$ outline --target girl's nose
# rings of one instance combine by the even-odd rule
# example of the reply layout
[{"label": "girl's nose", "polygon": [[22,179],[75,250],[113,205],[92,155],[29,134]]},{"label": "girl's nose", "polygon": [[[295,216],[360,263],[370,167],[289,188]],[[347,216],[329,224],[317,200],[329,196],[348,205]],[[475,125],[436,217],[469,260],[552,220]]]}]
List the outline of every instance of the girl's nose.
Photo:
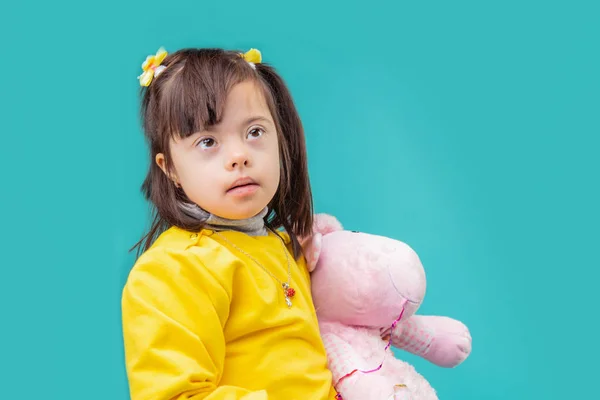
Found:
[{"label": "girl's nose", "polygon": [[230,155],[229,159],[227,163],[227,168],[231,170],[242,167],[250,167],[250,159],[249,155],[247,151],[244,147],[240,146],[233,150]]}]

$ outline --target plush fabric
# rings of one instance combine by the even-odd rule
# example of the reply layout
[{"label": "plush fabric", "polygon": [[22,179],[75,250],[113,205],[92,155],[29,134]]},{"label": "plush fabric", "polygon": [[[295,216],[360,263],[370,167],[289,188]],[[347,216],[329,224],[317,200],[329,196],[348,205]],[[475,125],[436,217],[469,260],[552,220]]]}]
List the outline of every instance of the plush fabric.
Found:
[{"label": "plush fabric", "polygon": [[468,328],[460,321],[447,317],[414,315],[422,302],[426,291],[426,278],[424,269],[417,253],[407,244],[392,238],[345,230],[335,217],[319,213],[315,218],[312,235],[301,239],[307,266],[311,273],[312,294],[334,384],[343,400],[386,400],[390,399],[433,400],[438,398],[436,392],[426,379],[409,364],[395,357],[390,345],[422,357],[437,365],[450,368],[461,364],[471,352],[471,338]]}]

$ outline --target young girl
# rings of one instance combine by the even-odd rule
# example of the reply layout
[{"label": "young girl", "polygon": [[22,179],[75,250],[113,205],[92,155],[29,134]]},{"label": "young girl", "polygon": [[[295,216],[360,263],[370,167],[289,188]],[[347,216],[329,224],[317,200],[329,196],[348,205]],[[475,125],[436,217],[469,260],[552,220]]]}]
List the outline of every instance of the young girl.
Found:
[{"label": "young girl", "polygon": [[296,236],[309,234],[312,223],[312,201],[307,169],[303,128],[288,89],[273,68],[261,62],[260,53],[254,49],[244,54],[218,49],[185,49],[169,55],[162,49],[143,64],[144,73],[139,77],[143,92],[142,109],[143,127],[149,143],[151,162],[142,190],[156,211],[151,230],[137,245],[142,252],[131,271],[122,295],[122,312],[126,365],[132,400],[204,399],[209,400],[322,400],[335,398],[325,350],[320,337],[315,311],[310,294],[310,281]]}]

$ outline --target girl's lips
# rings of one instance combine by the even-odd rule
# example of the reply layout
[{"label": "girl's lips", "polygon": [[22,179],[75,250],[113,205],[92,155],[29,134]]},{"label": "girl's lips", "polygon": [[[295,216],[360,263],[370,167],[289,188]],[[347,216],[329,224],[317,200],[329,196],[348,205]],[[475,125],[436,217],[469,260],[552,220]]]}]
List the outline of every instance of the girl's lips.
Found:
[{"label": "girl's lips", "polygon": [[228,191],[233,189],[237,187],[253,184],[257,184],[256,183],[252,178],[248,177],[243,177],[234,181],[229,187]]},{"label": "girl's lips", "polygon": [[258,191],[259,186],[258,184],[252,183],[251,184],[247,184],[238,186],[236,186],[228,190],[227,193],[230,194],[237,196],[244,196],[249,195],[255,193],[257,189]]}]

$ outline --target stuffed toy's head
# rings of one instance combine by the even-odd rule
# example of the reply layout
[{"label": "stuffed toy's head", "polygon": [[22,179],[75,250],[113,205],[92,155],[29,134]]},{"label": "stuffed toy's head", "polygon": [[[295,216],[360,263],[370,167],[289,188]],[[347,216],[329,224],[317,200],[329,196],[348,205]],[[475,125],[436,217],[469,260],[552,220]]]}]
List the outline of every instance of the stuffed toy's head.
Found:
[{"label": "stuffed toy's head", "polygon": [[407,319],[418,309],[425,295],[426,281],[424,270],[418,255],[405,243],[389,238],[370,234],[344,230],[342,226],[334,217],[324,214],[316,214],[312,236],[300,239],[308,268],[311,273],[313,300],[320,320],[338,322],[348,325],[381,328],[389,327],[401,314],[403,307],[402,320]]}]

